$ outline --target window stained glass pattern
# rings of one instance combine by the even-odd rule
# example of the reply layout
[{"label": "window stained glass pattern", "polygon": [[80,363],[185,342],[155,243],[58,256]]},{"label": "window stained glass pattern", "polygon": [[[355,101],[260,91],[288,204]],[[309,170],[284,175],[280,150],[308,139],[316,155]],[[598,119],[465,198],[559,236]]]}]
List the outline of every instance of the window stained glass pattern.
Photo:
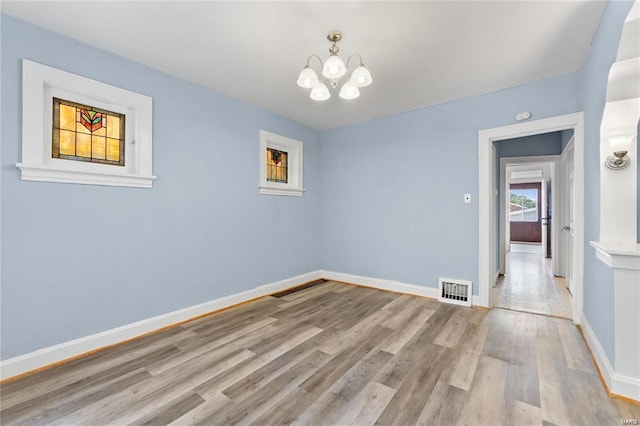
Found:
[{"label": "window stained glass pattern", "polygon": [[267,181],[282,183],[288,183],[288,152],[276,150],[271,148],[267,148],[266,162]]},{"label": "window stained glass pattern", "polygon": [[53,98],[53,118],[52,157],[73,160],[124,166],[125,116],[122,114],[61,99]]}]

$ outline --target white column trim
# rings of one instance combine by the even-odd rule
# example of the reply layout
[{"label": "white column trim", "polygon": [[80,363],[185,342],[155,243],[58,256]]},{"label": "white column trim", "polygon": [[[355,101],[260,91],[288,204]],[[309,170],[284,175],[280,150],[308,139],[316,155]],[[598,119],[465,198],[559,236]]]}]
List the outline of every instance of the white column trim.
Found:
[{"label": "white column trim", "polygon": [[585,337],[586,341],[608,390],[609,394],[613,394],[619,396],[624,396],[635,400],[640,401],[640,380],[616,373],[603,348],[596,336],[587,319],[583,314],[580,321],[580,326]]}]

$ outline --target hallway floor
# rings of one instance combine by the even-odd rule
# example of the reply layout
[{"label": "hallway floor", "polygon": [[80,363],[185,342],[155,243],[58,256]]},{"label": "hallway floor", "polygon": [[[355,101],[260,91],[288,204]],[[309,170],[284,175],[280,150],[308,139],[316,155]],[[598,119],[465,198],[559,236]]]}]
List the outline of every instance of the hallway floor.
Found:
[{"label": "hallway floor", "polygon": [[565,279],[552,276],[551,259],[543,258],[540,245],[522,244],[511,244],[511,249],[506,258],[507,266],[505,276],[499,278],[497,285],[493,290],[493,298],[494,306],[513,310],[536,313],[571,319],[572,315],[571,296],[565,284]]}]

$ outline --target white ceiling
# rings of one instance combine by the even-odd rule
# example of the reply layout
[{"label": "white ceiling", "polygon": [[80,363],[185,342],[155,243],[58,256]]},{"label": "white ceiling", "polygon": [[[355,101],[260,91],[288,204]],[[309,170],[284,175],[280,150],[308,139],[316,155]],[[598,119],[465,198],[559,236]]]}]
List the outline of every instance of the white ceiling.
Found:
[{"label": "white ceiling", "polygon": [[[52,30],[278,113],[318,129],[333,128],[499,89],[580,69],[584,64],[592,39],[605,6],[601,1],[530,1],[326,2],[197,2],[175,1],[109,2],[22,2],[2,1],[2,12]],[[360,99],[344,102],[334,90],[331,100],[321,103],[309,100],[308,91],[297,86],[295,81],[309,54],[328,57],[326,34],[335,29],[343,31],[344,37],[339,45],[343,59],[354,52],[361,54],[374,79],[371,86],[362,89]]]}]

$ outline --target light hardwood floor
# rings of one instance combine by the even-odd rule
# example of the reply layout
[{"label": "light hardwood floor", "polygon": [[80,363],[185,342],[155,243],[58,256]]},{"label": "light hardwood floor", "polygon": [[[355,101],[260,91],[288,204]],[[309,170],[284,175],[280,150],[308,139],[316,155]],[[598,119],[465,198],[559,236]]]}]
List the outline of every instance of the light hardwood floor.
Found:
[{"label": "light hardwood floor", "polygon": [[498,279],[497,284],[493,289],[493,296],[494,306],[520,311],[536,313],[570,319],[572,318],[572,302],[570,293],[563,278],[552,276],[552,259],[543,257],[540,245],[517,244],[511,243],[511,251],[506,254],[506,274]]},{"label": "light hardwood floor", "polygon": [[579,332],[570,321],[497,309],[491,311],[442,304],[432,300],[331,282],[326,282],[280,297],[266,297],[4,385],[0,396],[2,424],[94,424],[206,424],[217,425],[242,424],[411,425],[415,424],[595,425],[620,424],[621,419],[640,419],[640,408],[607,398]]}]

